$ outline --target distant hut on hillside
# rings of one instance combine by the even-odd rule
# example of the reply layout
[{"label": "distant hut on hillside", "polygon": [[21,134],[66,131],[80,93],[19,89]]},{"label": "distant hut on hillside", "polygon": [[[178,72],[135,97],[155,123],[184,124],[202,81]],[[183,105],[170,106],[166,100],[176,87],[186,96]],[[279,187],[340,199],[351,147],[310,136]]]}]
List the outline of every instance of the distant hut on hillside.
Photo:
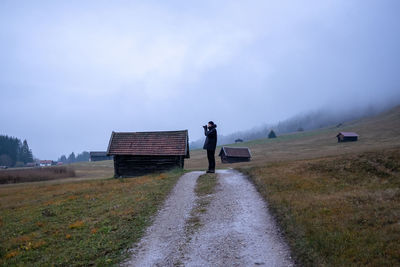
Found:
[{"label": "distant hut on hillside", "polygon": [[137,176],[155,172],[159,172],[169,170],[177,167],[184,168],[184,159],[190,157],[189,150],[188,130],[181,131],[140,132],[113,132],[110,139],[108,148],[107,155],[114,156],[114,165],[115,177]]},{"label": "distant hut on hillside", "polygon": [[111,160],[113,159],[112,156],[108,156],[106,151],[93,151],[91,152],[90,153],[90,161],[98,161]]},{"label": "distant hut on hillside", "polygon": [[250,161],[251,155],[249,148],[245,147],[229,147],[223,146],[220,151],[219,155],[221,158],[221,162],[224,163],[230,163],[241,162]]},{"label": "distant hut on hillside", "polygon": [[242,141],[244,140],[239,138],[235,140],[235,143],[244,142]]},{"label": "distant hut on hillside", "polygon": [[354,141],[358,141],[358,139],[359,135],[357,133],[353,132],[339,132],[336,137],[337,137],[338,142],[345,142]]}]

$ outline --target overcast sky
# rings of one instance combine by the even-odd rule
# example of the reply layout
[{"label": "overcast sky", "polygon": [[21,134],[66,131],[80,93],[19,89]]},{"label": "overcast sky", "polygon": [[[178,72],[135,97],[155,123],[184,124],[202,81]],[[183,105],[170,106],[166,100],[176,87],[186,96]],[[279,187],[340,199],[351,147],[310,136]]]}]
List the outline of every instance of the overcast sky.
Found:
[{"label": "overcast sky", "polygon": [[338,108],[376,103],[399,97],[400,87],[400,1],[396,0],[252,1],[99,1],[35,1],[1,0],[0,8],[0,133],[27,139],[35,155],[42,159],[54,159],[74,151],[106,150],[111,131],[143,131],[189,129],[191,141],[202,137],[202,125],[212,119],[218,124],[219,133],[226,134],[266,123],[272,123],[306,111],[327,107]]}]

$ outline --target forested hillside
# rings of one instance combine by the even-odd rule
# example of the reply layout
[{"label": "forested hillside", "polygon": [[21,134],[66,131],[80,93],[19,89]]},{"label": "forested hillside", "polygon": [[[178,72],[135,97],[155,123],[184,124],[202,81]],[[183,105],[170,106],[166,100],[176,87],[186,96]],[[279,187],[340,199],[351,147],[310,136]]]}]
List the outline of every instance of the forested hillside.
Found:
[{"label": "forested hillside", "polygon": [[26,140],[25,139],[22,143],[20,139],[14,137],[10,137],[6,135],[0,135],[0,166],[6,166],[10,167],[21,166],[25,165],[26,163],[33,162],[33,155],[31,150]]}]

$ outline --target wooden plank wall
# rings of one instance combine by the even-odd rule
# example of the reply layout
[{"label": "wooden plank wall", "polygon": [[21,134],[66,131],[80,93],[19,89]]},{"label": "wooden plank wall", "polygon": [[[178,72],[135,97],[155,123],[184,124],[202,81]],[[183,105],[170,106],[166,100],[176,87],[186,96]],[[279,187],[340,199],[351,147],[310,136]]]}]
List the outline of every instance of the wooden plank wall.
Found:
[{"label": "wooden plank wall", "polygon": [[156,172],[160,172],[169,170],[175,168],[184,168],[184,156],[126,156],[118,155],[114,157],[114,163],[115,177],[119,177],[138,176]]},{"label": "wooden plank wall", "polygon": [[238,157],[226,157],[224,154],[221,158],[222,163],[231,163],[242,162],[246,162],[250,161],[250,158]]}]

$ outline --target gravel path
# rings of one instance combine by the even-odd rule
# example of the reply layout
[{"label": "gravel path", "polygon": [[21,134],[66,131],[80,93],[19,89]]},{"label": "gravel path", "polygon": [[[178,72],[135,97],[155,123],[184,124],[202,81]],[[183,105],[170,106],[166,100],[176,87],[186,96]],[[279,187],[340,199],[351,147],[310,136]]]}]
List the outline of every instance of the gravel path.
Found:
[{"label": "gravel path", "polygon": [[182,176],[179,180],[162,208],[157,215],[152,225],[147,230],[145,235],[136,247],[132,249],[133,257],[122,265],[129,266],[136,266],[140,267],[151,266],[174,266],[174,263],[179,261],[181,257],[179,250],[186,242],[185,229],[185,221],[189,218],[195,199],[194,189],[197,179],[203,172],[191,172]]},{"label": "gravel path", "polygon": [[218,172],[218,185],[206,212],[201,215],[202,226],[193,234],[189,234],[185,229],[186,222],[190,215],[191,210],[195,207],[196,197],[193,191],[197,178],[204,172],[192,172],[184,175],[178,182],[164,206],[156,217],[153,225],[148,230],[146,234],[137,247],[132,250],[133,257],[123,265],[130,266],[293,266],[288,247],[283,241],[265,203],[253,185],[239,172],[232,170],[222,170]]}]

